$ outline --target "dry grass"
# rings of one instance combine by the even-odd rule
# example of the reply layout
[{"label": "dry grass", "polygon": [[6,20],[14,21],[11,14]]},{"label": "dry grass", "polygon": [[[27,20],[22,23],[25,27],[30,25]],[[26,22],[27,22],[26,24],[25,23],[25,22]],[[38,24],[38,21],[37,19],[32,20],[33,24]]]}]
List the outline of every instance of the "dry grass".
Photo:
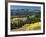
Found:
[{"label": "dry grass", "polygon": [[26,24],[20,28],[18,29],[13,29],[13,31],[23,31],[34,30],[40,30],[41,28],[41,22],[35,22],[37,23],[30,24]]}]

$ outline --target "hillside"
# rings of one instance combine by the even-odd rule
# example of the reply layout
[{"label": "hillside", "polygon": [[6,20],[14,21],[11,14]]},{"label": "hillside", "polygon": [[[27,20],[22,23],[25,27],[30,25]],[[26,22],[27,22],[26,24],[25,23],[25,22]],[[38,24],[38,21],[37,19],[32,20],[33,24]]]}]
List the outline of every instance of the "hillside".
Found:
[{"label": "hillside", "polygon": [[40,30],[41,28],[41,22],[35,22],[37,23],[27,24],[26,24],[20,28],[16,29],[11,30],[13,31],[23,31],[34,30]]}]

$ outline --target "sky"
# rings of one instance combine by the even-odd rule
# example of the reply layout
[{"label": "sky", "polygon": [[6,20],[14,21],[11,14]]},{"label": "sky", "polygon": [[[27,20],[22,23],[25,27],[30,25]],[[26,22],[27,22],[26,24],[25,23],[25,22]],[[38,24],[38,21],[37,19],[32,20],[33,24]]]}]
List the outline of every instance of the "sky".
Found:
[{"label": "sky", "polygon": [[22,9],[28,9],[32,11],[42,10],[41,9],[41,7],[35,6],[21,6],[11,5],[11,9],[13,10]]}]

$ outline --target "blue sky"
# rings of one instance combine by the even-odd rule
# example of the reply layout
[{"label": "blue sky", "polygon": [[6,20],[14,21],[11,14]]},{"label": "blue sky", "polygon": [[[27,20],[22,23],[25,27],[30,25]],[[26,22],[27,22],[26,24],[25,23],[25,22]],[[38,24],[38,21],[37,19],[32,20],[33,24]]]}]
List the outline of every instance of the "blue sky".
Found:
[{"label": "blue sky", "polygon": [[22,9],[28,9],[32,11],[41,10],[41,7],[33,6],[21,6],[11,5],[11,9],[13,10]]}]

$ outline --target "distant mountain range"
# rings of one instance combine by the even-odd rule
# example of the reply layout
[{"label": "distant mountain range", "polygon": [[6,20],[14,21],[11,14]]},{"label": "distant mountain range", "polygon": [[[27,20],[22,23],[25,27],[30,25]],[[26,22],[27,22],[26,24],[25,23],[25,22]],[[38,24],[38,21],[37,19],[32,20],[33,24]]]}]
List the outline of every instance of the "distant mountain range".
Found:
[{"label": "distant mountain range", "polygon": [[22,9],[23,10],[11,10],[11,16],[30,16],[36,14],[37,14],[41,11],[40,10],[36,10],[32,11],[27,9],[26,10]]}]

